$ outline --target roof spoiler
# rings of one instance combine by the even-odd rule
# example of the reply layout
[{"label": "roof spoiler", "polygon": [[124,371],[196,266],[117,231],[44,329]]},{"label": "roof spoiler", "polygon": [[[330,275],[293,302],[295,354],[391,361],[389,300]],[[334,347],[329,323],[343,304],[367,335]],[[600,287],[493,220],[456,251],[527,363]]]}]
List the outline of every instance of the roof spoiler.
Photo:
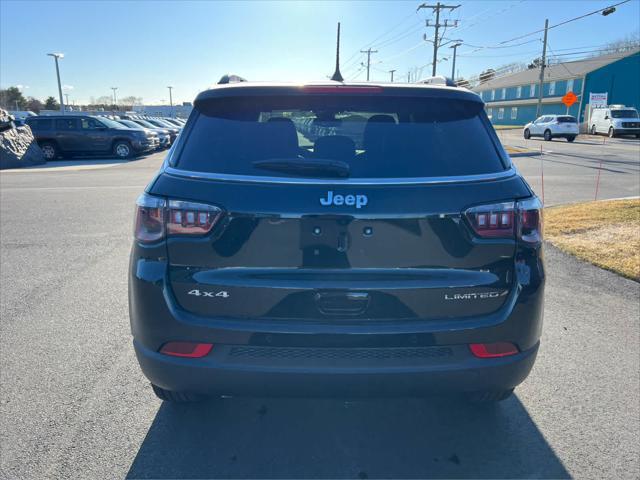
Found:
[{"label": "roof spoiler", "polygon": [[224,74],[217,83],[218,84],[225,84],[234,83],[244,82],[248,81],[244,78],[234,74]]},{"label": "roof spoiler", "polygon": [[451,78],[440,75],[437,76],[427,77],[416,82],[420,84],[441,85],[456,87],[456,84]]}]

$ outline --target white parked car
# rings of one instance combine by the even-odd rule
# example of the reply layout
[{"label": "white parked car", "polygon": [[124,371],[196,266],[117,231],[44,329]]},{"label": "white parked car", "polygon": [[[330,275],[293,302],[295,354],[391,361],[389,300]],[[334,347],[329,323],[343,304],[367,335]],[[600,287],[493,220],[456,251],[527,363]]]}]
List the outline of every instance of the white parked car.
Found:
[{"label": "white parked car", "polygon": [[542,137],[548,141],[558,137],[564,138],[569,142],[573,142],[579,133],[579,129],[577,121],[575,117],[570,115],[544,115],[531,122],[524,126],[523,133],[525,139],[532,137]]},{"label": "white parked car", "polygon": [[638,111],[634,108],[621,105],[612,105],[605,108],[596,108],[591,113],[590,126],[590,133],[594,135],[601,133],[607,134],[611,138],[620,135],[634,135],[640,139],[640,121]]}]

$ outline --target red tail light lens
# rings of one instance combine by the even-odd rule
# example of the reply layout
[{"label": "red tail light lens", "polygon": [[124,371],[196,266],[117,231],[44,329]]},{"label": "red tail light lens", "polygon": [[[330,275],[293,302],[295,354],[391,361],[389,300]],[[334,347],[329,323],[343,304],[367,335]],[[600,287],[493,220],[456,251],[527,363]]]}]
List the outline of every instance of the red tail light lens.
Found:
[{"label": "red tail light lens", "polygon": [[466,215],[475,233],[481,237],[496,238],[494,237],[507,238],[513,238],[515,234],[515,227],[514,202],[501,203],[477,206],[466,211]]},{"label": "red tail light lens", "polygon": [[517,204],[519,214],[518,235],[519,239],[527,243],[540,243],[543,238],[543,232],[542,211],[543,205],[537,197],[533,197],[529,199],[520,201]]},{"label": "red tail light lens", "polygon": [[508,356],[516,354],[520,351],[518,349],[513,343],[505,342],[499,342],[497,343],[486,343],[470,344],[469,346],[473,355],[479,358],[495,358]]},{"label": "red tail light lens", "polygon": [[165,200],[161,198],[151,196],[146,194],[141,194],[136,201],[136,208],[134,232],[135,239],[143,243],[152,243],[163,239],[165,234],[164,222]]},{"label": "red tail light lens", "polygon": [[515,238],[516,234],[519,240],[529,243],[538,243],[542,241],[542,204],[536,196],[532,198],[515,202],[508,202],[484,205],[479,206],[468,209],[465,214],[472,228],[477,235],[484,238]]},{"label": "red tail light lens", "polygon": [[209,233],[222,216],[222,210],[216,206],[198,203],[175,200],[167,200],[146,194],[142,194],[137,198],[134,234],[135,239],[142,243],[152,243],[161,240],[170,235],[203,235]]},{"label": "red tail light lens", "polygon": [[161,347],[160,352],[167,355],[179,357],[196,358],[201,358],[209,354],[213,348],[213,344],[207,343],[181,342],[168,342]]},{"label": "red tail light lens", "polygon": [[168,208],[167,231],[168,235],[202,235],[210,232],[221,216],[221,209],[212,205],[174,200],[170,200]]}]

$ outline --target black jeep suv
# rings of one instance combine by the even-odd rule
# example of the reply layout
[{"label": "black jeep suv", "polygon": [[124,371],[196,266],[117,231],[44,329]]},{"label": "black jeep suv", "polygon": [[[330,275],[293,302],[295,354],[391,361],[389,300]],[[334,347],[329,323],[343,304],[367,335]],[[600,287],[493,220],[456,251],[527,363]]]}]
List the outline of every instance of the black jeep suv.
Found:
[{"label": "black jeep suv", "polygon": [[107,118],[85,115],[60,115],[58,116],[36,116],[30,117],[25,121],[31,128],[35,137],[47,160],[52,160],[60,156],[67,157],[75,155],[110,154],[122,159],[130,158],[136,154],[153,150],[157,148],[159,144],[157,134],[140,129],[131,129]]},{"label": "black jeep suv", "polygon": [[465,89],[431,85],[328,83],[307,85],[237,83],[217,87],[199,94],[186,126],[158,174],[138,199],[129,280],[130,317],[137,359],[159,398],[183,402],[209,396],[273,395],[350,396],[424,395],[433,392],[462,392],[477,400],[503,400],[527,377],[537,354],[542,324],[544,275],[541,230],[541,203],[511,163],[486,116],[479,96]]}]

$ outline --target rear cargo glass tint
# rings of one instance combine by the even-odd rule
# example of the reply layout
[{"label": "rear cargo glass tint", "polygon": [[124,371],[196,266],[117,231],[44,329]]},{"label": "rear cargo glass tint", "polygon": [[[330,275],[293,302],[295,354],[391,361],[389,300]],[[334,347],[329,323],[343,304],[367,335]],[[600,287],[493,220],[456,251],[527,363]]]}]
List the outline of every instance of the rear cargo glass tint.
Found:
[{"label": "rear cargo glass tint", "polygon": [[[300,172],[291,175],[281,168],[278,172],[256,166],[256,162],[272,161],[301,163],[308,162],[340,162],[341,167],[347,166],[349,178],[398,178],[455,176],[493,173],[505,170],[506,164],[480,102],[456,99],[415,97],[290,95],[284,96],[239,97],[211,99],[201,103],[175,165],[184,170],[214,173],[259,176],[300,176]],[[303,175],[314,177],[312,170]]]},{"label": "rear cargo glass tint", "polygon": [[577,121],[575,117],[571,116],[558,116],[557,119],[558,123],[577,123]]}]

